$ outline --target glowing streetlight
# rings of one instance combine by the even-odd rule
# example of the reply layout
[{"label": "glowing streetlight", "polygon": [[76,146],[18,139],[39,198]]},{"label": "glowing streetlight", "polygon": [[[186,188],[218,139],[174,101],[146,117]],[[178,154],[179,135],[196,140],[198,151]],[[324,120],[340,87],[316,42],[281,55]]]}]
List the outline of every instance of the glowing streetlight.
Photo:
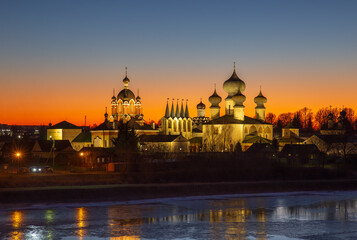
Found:
[{"label": "glowing streetlight", "polygon": [[83,157],[84,155],[83,151],[82,153],[81,151],[80,156]]},{"label": "glowing streetlight", "polygon": [[16,152],[16,154],[15,154],[17,158],[18,166],[18,173],[20,173],[20,170],[19,172],[20,168],[20,159],[19,161],[21,154],[20,152]]}]

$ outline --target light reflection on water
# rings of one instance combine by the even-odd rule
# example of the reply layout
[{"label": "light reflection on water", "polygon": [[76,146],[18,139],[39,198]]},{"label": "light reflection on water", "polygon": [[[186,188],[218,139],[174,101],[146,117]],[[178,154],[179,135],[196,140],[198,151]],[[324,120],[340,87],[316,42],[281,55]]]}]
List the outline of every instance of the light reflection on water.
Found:
[{"label": "light reflection on water", "polygon": [[[249,239],[266,240],[278,233],[291,239],[316,234],[329,232],[334,235],[338,228],[338,234],[344,233],[357,234],[357,210],[357,191],[347,196],[324,196],[310,195],[288,196],[253,197],[229,199],[173,200],[166,200],[162,202],[125,205],[105,205],[78,207],[63,207],[20,210],[0,212],[0,239],[7,239],[100,239],[123,240],[156,239],[170,239],[184,237],[188,239]],[[302,226],[307,225],[302,231],[297,231],[296,225]],[[308,227],[314,225],[313,229]]]}]

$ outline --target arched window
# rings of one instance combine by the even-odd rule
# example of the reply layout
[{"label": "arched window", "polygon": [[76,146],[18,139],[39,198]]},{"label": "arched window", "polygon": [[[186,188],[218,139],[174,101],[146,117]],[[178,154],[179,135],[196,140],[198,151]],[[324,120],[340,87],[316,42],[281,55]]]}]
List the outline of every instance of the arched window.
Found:
[{"label": "arched window", "polygon": [[271,134],[272,130],[271,132],[271,129],[268,127],[265,128],[265,133],[267,134]]},{"label": "arched window", "polygon": [[172,128],[172,120],[170,118],[168,121],[168,128]]},{"label": "arched window", "polygon": [[188,132],[191,132],[191,127],[192,123],[189,119],[188,121],[188,127],[187,125]]},{"label": "arched window", "polygon": [[132,101],[130,104],[130,112],[133,113],[134,113],[134,104]]},{"label": "arched window", "polygon": [[118,108],[120,114],[121,112],[122,114],[122,102],[119,102],[119,107],[118,105],[119,110]]},{"label": "arched window", "polygon": [[248,128],[246,126],[244,131],[247,135],[248,133]]},{"label": "arched window", "polygon": [[183,120],[183,132],[186,132],[186,128],[187,122],[186,120]]},{"label": "arched window", "polygon": [[263,128],[261,126],[258,131],[259,134],[263,133]]},{"label": "arched window", "polygon": [[257,128],[253,125],[254,126],[251,126],[249,130],[249,134],[255,134],[256,136],[257,132]]}]

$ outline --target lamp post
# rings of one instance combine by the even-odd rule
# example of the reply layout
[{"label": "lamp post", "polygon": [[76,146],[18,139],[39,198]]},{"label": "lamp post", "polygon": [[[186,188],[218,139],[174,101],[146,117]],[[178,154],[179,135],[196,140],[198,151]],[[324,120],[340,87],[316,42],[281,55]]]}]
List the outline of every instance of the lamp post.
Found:
[{"label": "lamp post", "polygon": [[81,166],[83,164],[84,160],[84,153],[82,152],[81,151],[80,156],[82,159],[82,160],[81,164],[82,162]]},{"label": "lamp post", "polygon": [[20,173],[20,170],[19,172],[20,168],[20,164],[19,161],[21,154],[22,153],[18,152],[15,154],[17,158],[18,168],[18,173]]}]

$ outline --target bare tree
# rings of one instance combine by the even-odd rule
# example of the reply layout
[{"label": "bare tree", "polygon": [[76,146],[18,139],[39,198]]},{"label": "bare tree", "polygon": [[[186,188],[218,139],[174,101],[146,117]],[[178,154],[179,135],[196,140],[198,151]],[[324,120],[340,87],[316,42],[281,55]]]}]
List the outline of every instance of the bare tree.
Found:
[{"label": "bare tree", "polygon": [[266,116],[265,121],[271,124],[275,125],[276,123],[276,115],[274,113],[270,113],[270,111]]}]

